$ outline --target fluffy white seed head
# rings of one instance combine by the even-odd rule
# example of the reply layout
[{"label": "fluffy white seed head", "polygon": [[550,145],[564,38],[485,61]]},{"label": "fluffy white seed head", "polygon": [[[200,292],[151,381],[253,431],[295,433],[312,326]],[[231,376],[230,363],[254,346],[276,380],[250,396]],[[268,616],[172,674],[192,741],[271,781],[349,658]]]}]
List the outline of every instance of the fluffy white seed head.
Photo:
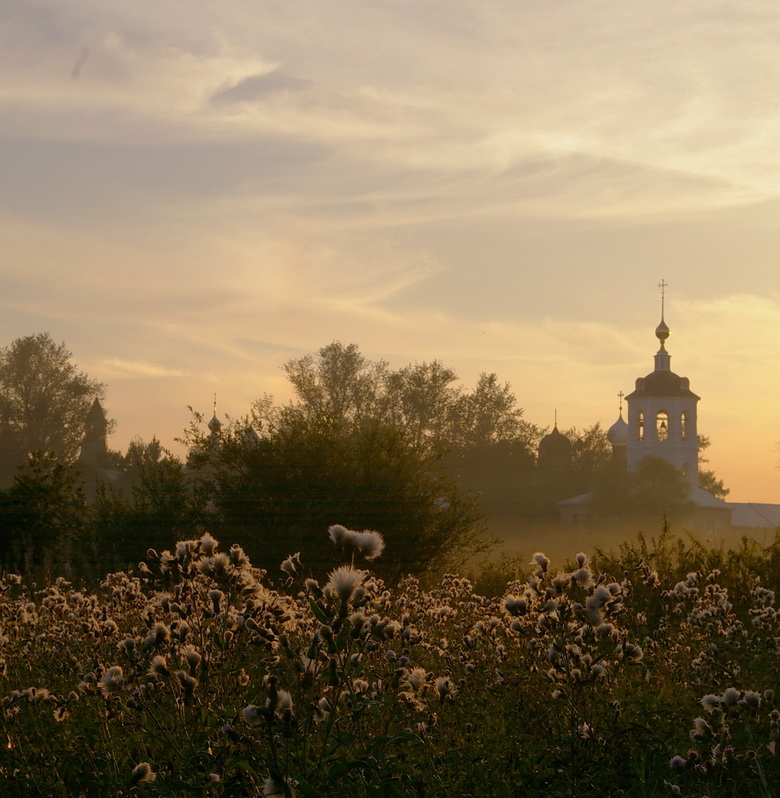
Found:
[{"label": "fluffy white seed head", "polygon": [[348,601],[354,592],[362,583],[366,575],[364,571],[356,569],[349,565],[342,565],[332,571],[329,575],[329,579],[324,589],[325,595],[331,597],[338,597],[344,602]]},{"label": "fluffy white seed head", "polygon": [[245,707],[242,711],[242,716],[245,723],[250,726],[255,727],[260,725],[263,720],[264,715],[260,707],[250,704]]},{"label": "fluffy white seed head", "polygon": [[378,532],[371,530],[365,530],[361,532],[350,530],[339,524],[329,527],[328,533],[335,546],[348,554],[361,556],[368,560],[374,560],[381,555],[385,547],[383,536]]},{"label": "fluffy white seed head", "polygon": [[120,692],[123,688],[125,683],[122,667],[118,666],[112,666],[107,669],[100,679],[100,688],[105,695],[113,695]]},{"label": "fluffy white seed head", "polygon": [[156,775],[148,762],[141,762],[134,767],[131,776],[131,786],[136,784],[153,782],[156,778]]},{"label": "fluffy white seed head", "polygon": [[540,552],[533,553],[531,564],[536,565],[545,573],[550,563],[549,559],[544,553]]},{"label": "fluffy white seed head", "polygon": [[200,548],[201,553],[207,557],[211,557],[218,546],[218,541],[210,535],[207,531],[199,540]]}]

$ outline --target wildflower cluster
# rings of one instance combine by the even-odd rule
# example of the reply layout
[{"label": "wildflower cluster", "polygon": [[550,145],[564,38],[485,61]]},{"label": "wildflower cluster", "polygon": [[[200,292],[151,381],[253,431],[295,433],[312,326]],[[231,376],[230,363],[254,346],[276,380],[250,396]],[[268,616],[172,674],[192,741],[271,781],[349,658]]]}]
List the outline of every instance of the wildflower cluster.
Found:
[{"label": "wildflower cluster", "polygon": [[307,577],[307,563],[296,553],[283,561],[275,584],[235,545],[224,551],[208,533],[160,553],[151,550],[136,571],[108,575],[94,591],[82,591],[61,578],[40,590],[9,574],[0,579],[0,732],[5,743],[0,765],[0,794],[297,795],[360,795],[579,794],[601,789],[612,795],[642,782],[647,793],[726,794],[733,784],[746,794],[767,794],[779,777],[776,748],[780,717],[774,698],[780,626],[773,589],[752,577],[747,585],[726,585],[722,572],[703,568],[672,579],[643,560],[609,574],[596,569],[582,553],[565,569],[556,569],[542,552],[533,555],[529,577],[510,582],[501,596],[480,596],[469,579],[450,573],[429,591],[411,577],[391,588],[369,570],[385,546],[380,534],[333,525],[327,532],[341,558],[321,582]]}]

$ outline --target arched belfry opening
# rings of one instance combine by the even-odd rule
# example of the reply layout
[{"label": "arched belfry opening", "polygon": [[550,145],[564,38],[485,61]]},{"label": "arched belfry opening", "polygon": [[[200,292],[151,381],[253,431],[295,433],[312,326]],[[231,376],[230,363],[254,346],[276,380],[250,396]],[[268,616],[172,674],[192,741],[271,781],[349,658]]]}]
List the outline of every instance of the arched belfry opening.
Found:
[{"label": "arched belfry opening", "polygon": [[656,439],[659,441],[665,441],[669,439],[669,416],[667,412],[661,409],[656,416]]}]

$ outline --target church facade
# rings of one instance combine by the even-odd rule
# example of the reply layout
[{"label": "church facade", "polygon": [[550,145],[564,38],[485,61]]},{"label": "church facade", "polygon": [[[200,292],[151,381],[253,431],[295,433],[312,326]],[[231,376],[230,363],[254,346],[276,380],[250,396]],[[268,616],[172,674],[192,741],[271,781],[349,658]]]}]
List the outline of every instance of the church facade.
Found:
[{"label": "church facade", "polygon": [[661,346],[655,356],[655,367],[651,373],[636,380],[635,390],[625,397],[628,408],[626,459],[628,468],[635,469],[641,460],[648,456],[657,457],[668,461],[684,473],[692,489],[698,486],[698,462],[697,407],[700,398],[690,390],[689,380],[672,372],[670,366],[671,358],[664,345],[669,335],[669,329],[663,319],[655,331]]},{"label": "church facade", "polygon": [[[665,346],[671,332],[664,319],[664,291],[666,284],[662,281],[661,320],[654,333],[660,344],[654,358],[653,372],[636,379],[634,390],[625,397],[627,408],[627,420],[623,418],[622,403],[624,395],[620,392],[621,404],[618,420],[608,429],[607,436],[613,450],[613,458],[633,472],[647,456],[665,460],[684,474],[689,486],[689,496],[693,509],[690,520],[697,526],[712,530],[724,529],[731,526],[733,505],[702,490],[698,484],[698,425],[697,420],[699,397],[691,390],[688,378],[679,376],[671,370],[671,357]],[[580,524],[594,521],[588,510],[591,494],[585,494],[559,502],[561,521],[568,524]]]}]

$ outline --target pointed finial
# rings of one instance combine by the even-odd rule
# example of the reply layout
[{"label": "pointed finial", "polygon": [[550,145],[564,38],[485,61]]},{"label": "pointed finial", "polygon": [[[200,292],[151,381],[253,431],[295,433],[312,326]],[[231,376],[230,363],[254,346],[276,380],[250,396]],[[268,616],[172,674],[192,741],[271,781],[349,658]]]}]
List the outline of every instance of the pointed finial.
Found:
[{"label": "pointed finial", "polygon": [[668,285],[663,278],[658,286],[661,290],[661,321],[655,331],[656,337],[660,340],[662,350],[664,347],[664,343],[668,338],[670,333],[669,329],[664,320],[665,302],[665,289]]},{"label": "pointed finial", "polygon": [[618,393],[619,403],[619,415],[621,419],[622,417],[622,409],[623,399],[625,395],[623,391],[622,390]]},{"label": "pointed finial", "polygon": [[557,430],[557,407],[554,411],[554,426]]},{"label": "pointed finial", "polygon": [[217,402],[217,395],[215,391],[214,395],[213,404],[213,415],[216,416]]}]

